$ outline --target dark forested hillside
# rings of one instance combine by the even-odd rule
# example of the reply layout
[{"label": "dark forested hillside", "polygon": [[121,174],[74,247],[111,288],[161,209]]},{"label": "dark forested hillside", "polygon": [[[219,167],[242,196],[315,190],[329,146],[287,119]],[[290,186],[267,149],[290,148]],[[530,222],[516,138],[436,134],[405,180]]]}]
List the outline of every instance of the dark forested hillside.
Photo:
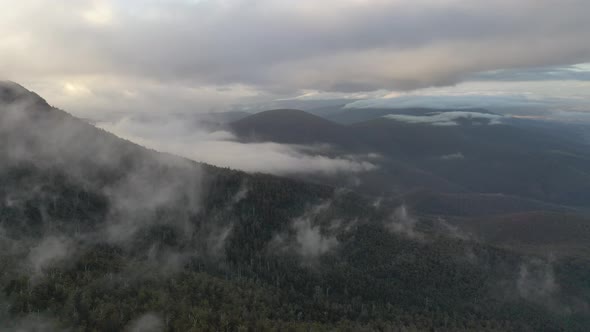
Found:
[{"label": "dark forested hillside", "polygon": [[347,135],[345,128],[322,118],[299,110],[281,109],[262,112],[255,114],[232,123],[230,128],[239,136],[247,140],[275,141],[281,143],[307,144],[314,143],[324,143],[348,145],[354,144],[355,140]]},{"label": "dark forested hillside", "polygon": [[[86,331],[263,331],[267,330],[306,331],[425,331],[587,331],[590,327],[590,264],[586,257],[552,257],[539,252],[529,253],[489,244],[447,222],[433,210],[431,214],[419,213],[399,198],[376,198],[342,189],[261,174],[250,174],[206,165],[146,149],[98,129],[46,104],[41,98],[12,83],[0,83],[0,327],[3,331]],[[516,212],[507,206],[506,214]],[[456,217],[474,217],[458,213]]]}]

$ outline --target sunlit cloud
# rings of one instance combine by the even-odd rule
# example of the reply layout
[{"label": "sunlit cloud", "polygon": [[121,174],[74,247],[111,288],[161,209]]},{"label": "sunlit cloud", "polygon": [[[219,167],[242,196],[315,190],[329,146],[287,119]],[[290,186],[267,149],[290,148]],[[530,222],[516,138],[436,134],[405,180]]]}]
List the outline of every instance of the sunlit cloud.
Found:
[{"label": "sunlit cloud", "polygon": [[99,25],[104,25],[108,24],[112,22],[114,17],[112,8],[108,1],[103,1],[97,0],[92,3],[90,8],[83,11],[81,16],[89,23]]},{"label": "sunlit cloud", "polygon": [[91,93],[91,91],[86,87],[82,85],[74,83],[68,82],[64,84],[64,90],[66,94],[73,96],[78,96],[87,95]]}]

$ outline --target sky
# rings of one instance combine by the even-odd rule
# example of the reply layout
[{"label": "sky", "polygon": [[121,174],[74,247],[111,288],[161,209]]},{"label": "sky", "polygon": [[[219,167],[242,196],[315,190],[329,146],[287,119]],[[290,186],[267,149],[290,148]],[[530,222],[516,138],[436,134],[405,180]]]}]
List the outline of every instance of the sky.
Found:
[{"label": "sky", "polygon": [[277,100],[337,98],[352,99],[355,106],[426,104],[487,106],[521,104],[557,110],[583,112],[590,109],[590,31],[590,3],[586,0],[283,0],[54,0],[0,1],[0,78],[15,81],[40,94],[53,105],[85,118],[99,118],[105,115],[134,112],[210,112],[240,109]]}]

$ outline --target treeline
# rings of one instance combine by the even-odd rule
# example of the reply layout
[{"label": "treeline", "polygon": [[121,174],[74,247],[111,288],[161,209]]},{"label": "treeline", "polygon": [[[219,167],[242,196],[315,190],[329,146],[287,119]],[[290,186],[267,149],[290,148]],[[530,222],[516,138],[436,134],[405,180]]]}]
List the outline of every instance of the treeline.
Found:
[{"label": "treeline", "polygon": [[[180,215],[178,202],[172,202],[173,209],[160,208],[144,217],[145,226],[123,243],[109,243],[76,236],[76,232],[91,234],[107,222],[113,201],[99,189],[62,174],[32,168],[25,171],[9,170],[2,176],[4,196],[34,185],[37,191],[0,209],[1,226],[13,240],[41,238],[51,231],[67,234],[77,241],[77,251],[67,259],[44,268],[39,275],[21,269],[27,258],[27,250],[2,255],[2,290],[8,302],[8,315],[14,319],[37,313],[56,317],[60,327],[83,331],[120,331],[145,313],[157,313],[166,331],[262,331],[266,330],[301,331],[343,330],[414,331],[432,330],[439,331],[475,330],[486,331],[536,331],[585,330],[589,323],[584,310],[557,312],[541,302],[520,297],[516,288],[520,264],[527,258],[473,242],[450,238],[429,231],[427,224],[419,224],[414,231],[423,235],[419,238],[387,231],[382,222],[390,218],[391,208],[373,208],[370,199],[347,192],[334,192],[331,188],[263,175],[247,176],[239,172],[210,169],[203,182],[202,206]],[[287,244],[301,240],[291,221],[298,218],[309,218],[314,236],[331,236],[338,245],[318,256],[303,256],[284,243],[282,248],[272,247],[279,233]],[[589,292],[586,280],[590,273],[578,264],[557,264],[557,280],[568,280],[562,292],[543,299],[568,304],[567,297],[574,294],[579,301],[587,301]],[[230,229],[218,252],[208,251],[210,230],[226,225]],[[172,223],[157,222],[185,217],[193,226],[189,235]],[[328,206],[315,213],[308,213],[320,204]]]}]

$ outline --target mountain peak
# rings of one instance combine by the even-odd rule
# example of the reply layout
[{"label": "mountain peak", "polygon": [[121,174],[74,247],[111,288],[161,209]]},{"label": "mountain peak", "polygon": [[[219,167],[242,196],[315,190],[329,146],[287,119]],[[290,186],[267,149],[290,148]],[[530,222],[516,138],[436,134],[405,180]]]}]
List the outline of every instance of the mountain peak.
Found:
[{"label": "mountain peak", "polygon": [[26,109],[32,107],[44,109],[49,109],[50,107],[48,103],[45,100],[35,93],[25,88],[21,85],[12,81],[0,81],[0,106],[4,104],[6,105],[23,102]]},{"label": "mountain peak", "polygon": [[330,121],[304,111],[292,109],[276,109],[257,113],[232,123],[231,126],[232,131],[239,137],[265,141],[266,140],[281,143],[336,143],[341,142],[344,135],[344,128],[341,126]]},{"label": "mountain peak", "polygon": [[320,117],[301,110],[293,109],[275,109],[257,113],[242,119],[235,122],[237,124],[253,124],[255,123],[259,125],[263,124],[282,125],[289,126],[289,127],[313,124],[318,125],[334,127],[339,127],[339,125]]},{"label": "mountain peak", "polygon": [[22,96],[30,92],[20,85],[14,82],[10,81],[0,81],[0,101],[7,103],[11,103],[18,99]]}]

